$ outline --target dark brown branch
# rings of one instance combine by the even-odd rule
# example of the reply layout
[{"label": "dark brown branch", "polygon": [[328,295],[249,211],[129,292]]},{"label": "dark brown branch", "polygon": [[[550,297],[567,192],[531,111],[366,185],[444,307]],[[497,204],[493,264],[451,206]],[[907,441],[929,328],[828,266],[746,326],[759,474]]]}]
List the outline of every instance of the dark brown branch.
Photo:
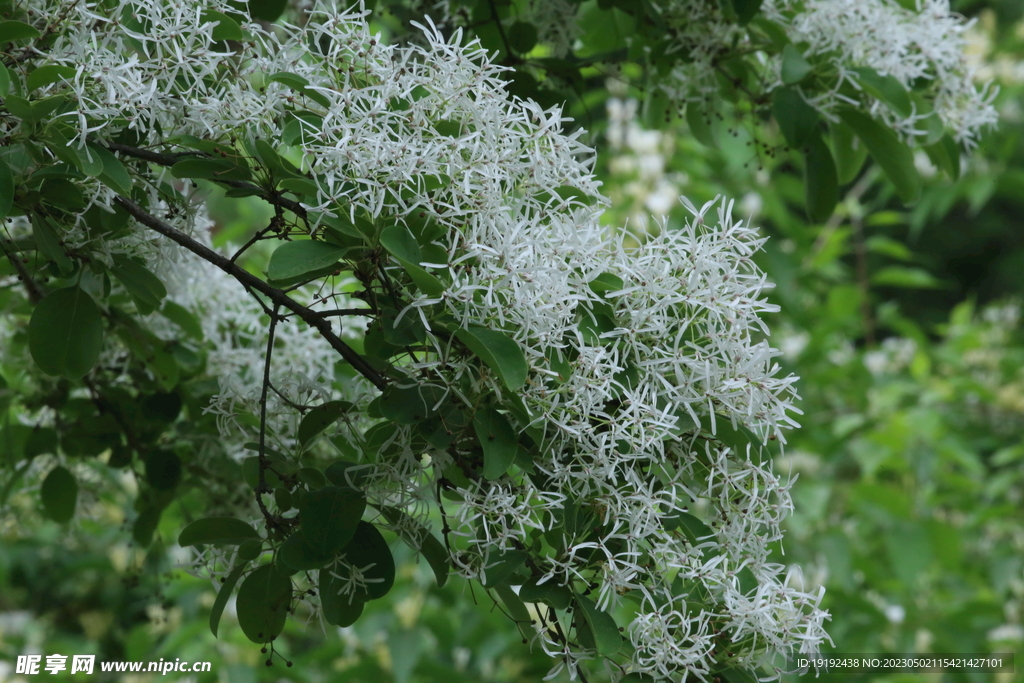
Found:
[{"label": "dark brown branch", "polygon": [[344,309],[335,309],[323,311],[315,311],[316,315],[323,317],[354,316],[363,316],[368,317],[374,314],[373,308],[346,308]]},{"label": "dark brown branch", "polygon": [[206,246],[201,244],[169,225],[149,214],[133,201],[118,196],[115,201],[127,210],[136,220],[168,238],[226,272],[245,286],[264,295],[274,304],[294,313],[311,327],[317,330],[326,341],[350,364],[380,390],[386,388],[387,384],[383,377],[358,354],[332,331],[330,323],[318,314],[285,294],[282,290],[273,287]]},{"label": "dark brown branch", "polygon": [[18,277],[25,287],[29,301],[32,305],[36,305],[42,300],[45,295],[39,286],[24,267],[17,253],[11,251],[0,241],[0,247],[11,264],[18,273]]}]

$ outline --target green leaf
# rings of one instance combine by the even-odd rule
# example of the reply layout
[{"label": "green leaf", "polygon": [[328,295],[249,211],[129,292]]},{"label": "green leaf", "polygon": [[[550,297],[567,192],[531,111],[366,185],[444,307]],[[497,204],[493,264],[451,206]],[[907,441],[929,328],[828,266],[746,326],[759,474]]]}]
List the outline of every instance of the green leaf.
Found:
[{"label": "green leaf", "polygon": [[308,493],[304,496],[299,507],[302,533],[312,549],[321,554],[332,554],[344,547],[352,538],[359,524],[366,505],[366,499],[362,494],[352,489],[335,486],[329,486]]},{"label": "green leaf", "polygon": [[266,275],[272,280],[283,280],[306,276],[314,272],[331,268],[340,261],[349,249],[325,242],[313,240],[301,240],[284,243],[272,253]]},{"label": "green leaf", "polygon": [[751,457],[754,458],[759,451],[758,445],[765,442],[746,427],[739,423],[734,427],[730,418],[717,414],[715,422],[714,439],[720,443],[729,447],[735,456],[742,459],[747,457],[748,445],[754,446],[751,450]]},{"label": "green leaf", "polygon": [[313,181],[303,178],[286,178],[277,183],[279,188],[293,193],[299,196],[304,196],[317,197],[319,191],[316,185]]},{"label": "green leaf", "polygon": [[283,631],[292,595],[292,585],[290,579],[282,574],[270,563],[258,568],[247,576],[240,587],[236,601],[237,616],[243,632],[252,642],[263,644],[272,641]]},{"label": "green leaf", "polygon": [[439,540],[429,531],[399,509],[385,506],[380,508],[382,513],[397,530],[401,537],[412,547],[420,552],[427,561],[434,573],[439,588],[444,586],[447,581],[450,568],[448,552]]},{"label": "green leaf", "polygon": [[485,569],[483,584],[485,588],[493,588],[501,584],[523,565],[528,557],[528,553],[521,550],[508,550],[489,558],[489,564]]},{"label": "green leaf", "polygon": [[157,309],[167,294],[166,288],[157,276],[135,260],[123,255],[114,255],[114,265],[110,270],[111,274],[120,281],[135,303],[139,313],[143,315],[147,315]]},{"label": "green leaf", "polygon": [[249,11],[253,19],[270,22],[274,22],[281,16],[285,9],[287,0],[249,0],[248,5]]},{"label": "green leaf", "polygon": [[350,595],[341,593],[342,580],[335,578],[329,571],[321,571],[319,577],[319,592],[324,620],[329,624],[344,627],[349,626],[356,622],[364,609],[365,602]]},{"label": "green leaf", "polygon": [[179,457],[171,451],[157,450],[146,454],[145,461],[146,479],[155,490],[162,491],[169,491],[176,487],[180,480],[182,467]]},{"label": "green leaf", "polygon": [[624,282],[619,276],[606,272],[598,275],[588,283],[592,291],[599,294],[610,291],[620,291],[624,286]]},{"label": "green leaf", "polygon": [[851,69],[858,74],[858,81],[865,92],[885,104],[897,114],[905,118],[911,116],[914,110],[910,95],[904,86],[892,75],[884,76],[871,67],[855,67]]},{"label": "green leaf", "polygon": [[306,540],[302,533],[294,533],[278,547],[278,561],[283,563],[288,567],[296,571],[305,571],[324,568],[333,558],[333,553],[323,553],[313,548]]},{"label": "green leaf", "polygon": [[[358,568],[362,568],[362,575],[367,583],[365,589],[357,593],[356,597],[363,600],[372,600],[384,597],[393,586],[396,574],[394,560],[386,540],[375,526],[367,522],[360,521],[351,541],[345,546],[339,559],[344,561]],[[342,565],[338,565],[337,573],[344,578],[347,570]]]},{"label": "green leaf", "polygon": [[314,184],[303,176],[299,171],[292,163],[280,156],[270,143],[263,139],[256,139],[254,144],[257,155],[260,159],[271,171],[278,179],[290,178],[308,183],[315,188]]},{"label": "green leaf", "polygon": [[785,46],[782,53],[781,76],[783,82],[787,85],[794,85],[805,79],[813,70],[813,66],[807,62],[800,50],[794,45],[790,43]]},{"label": "green leaf", "polygon": [[432,385],[416,385],[409,387],[399,387],[393,384],[385,389],[380,398],[380,410],[383,417],[397,424],[416,424],[436,414],[440,402],[445,398],[447,393],[445,389]]},{"label": "green leaf", "polygon": [[251,525],[239,519],[227,517],[211,517],[193,521],[184,528],[179,535],[178,542],[181,547],[220,543],[232,545],[237,545],[249,540],[260,540],[260,535]]},{"label": "green leaf", "polygon": [[58,236],[48,216],[37,216],[34,225],[33,237],[40,252],[55,263],[62,274],[68,275],[72,273],[75,265],[65,252]]},{"label": "green leaf", "polygon": [[221,12],[213,10],[207,10],[202,12],[199,23],[204,24],[214,22],[218,22],[212,32],[212,37],[214,41],[222,41],[227,40],[242,41],[245,36],[238,22],[229,16]]},{"label": "green leaf", "polygon": [[394,224],[385,228],[380,235],[380,244],[397,259],[419,289],[431,296],[440,296],[445,290],[444,284],[436,277],[419,265],[422,260],[422,256],[420,246],[411,232],[405,225]]},{"label": "green leaf", "polygon": [[509,585],[505,584],[498,584],[494,589],[502,603],[504,604],[509,614],[516,623],[526,626],[532,624],[533,620],[531,615],[520,596],[515,593]]},{"label": "green leaf", "polygon": [[151,543],[153,535],[159,523],[162,513],[163,507],[152,505],[143,509],[133,524],[132,533],[133,540],[139,545],[146,548]]},{"label": "green leaf", "polygon": [[885,127],[866,115],[852,109],[844,108],[838,112],[843,121],[852,129],[867,147],[873,159],[878,163],[895,187],[902,201],[906,204],[915,202],[920,196],[922,185],[921,180],[913,161],[913,154],[909,148],[901,142],[893,131]]},{"label": "green leaf", "polygon": [[307,97],[317,103],[326,108],[330,108],[330,100],[321,93],[308,87],[309,83],[307,79],[296,74],[285,72],[279,72],[269,77],[267,82],[278,82]]},{"label": "green leaf", "polygon": [[934,165],[942,171],[952,180],[958,179],[960,170],[960,148],[950,135],[945,135],[939,141],[924,147],[925,151]]},{"label": "green leaf", "polygon": [[301,483],[312,489],[317,489],[322,488],[327,485],[327,480],[324,473],[318,469],[310,467],[303,467],[296,472],[296,476]]},{"label": "green leaf", "polygon": [[35,28],[23,21],[0,21],[0,44],[5,44],[9,42],[18,41],[39,37],[42,34]]},{"label": "green leaf", "polygon": [[504,416],[491,407],[478,410],[473,418],[473,425],[477,436],[483,448],[484,456],[483,474],[485,478],[492,480],[498,479],[505,474],[515,458],[518,447],[518,440],[514,431]]},{"label": "green leaf", "polygon": [[176,178],[204,179],[225,181],[229,180],[236,181],[251,181],[251,174],[248,168],[239,166],[225,159],[213,158],[192,157],[175,163],[171,168],[171,174]]},{"label": "green leaf", "polygon": [[5,99],[4,104],[8,111],[16,117],[30,123],[36,121],[32,105],[28,100],[14,95],[8,95]]},{"label": "green leaf", "polygon": [[789,146],[793,148],[801,148],[812,135],[816,134],[819,116],[816,110],[808,104],[795,88],[787,86],[775,89],[773,96],[773,114]]},{"label": "green leaf", "polygon": [[845,185],[853,181],[859,173],[867,157],[868,151],[866,145],[858,140],[851,128],[842,122],[830,123],[830,134],[833,157],[837,171],[837,178],[840,185]]},{"label": "green leaf", "polygon": [[88,294],[77,286],[52,291],[36,306],[29,323],[29,350],[37,366],[46,374],[63,376],[72,379],[80,378],[90,371],[98,358],[103,345],[103,324],[100,311]]},{"label": "green leaf", "polygon": [[950,287],[923,269],[903,266],[888,266],[878,271],[871,278],[872,285],[917,289],[946,289]]},{"label": "green leaf", "polygon": [[2,64],[0,64],[0,97],[7,97],[10,91],[10,74],[7,68]]},{"label": "green leaf", "polygon": [[263,553],[263,544],[262,539],[249,539],[241,543],[238,548],[237,555],[238,559],[244,562],[250,562],[257,559]]},{"label": "green leaf", "polygon": [[510,46],[517,54],[522,55],[527,53],[533,49],[537,42],[538,35],[536,27],[527,22],[517,21],[508,28],[507,33]]},{"label": "green leaf", "polygon": [[[329,465],[324,471],[325,478],[337,487],[360,487],[366,477],[372,470],[372,465],[363,465],[343,460],[337,460]],[[394,429],[386,423],[380,423],[388,432]],[[370,430],[367,434],[367,441],[369,441]]]},{"label": "green leaf", "polygon": [[26,88],[27,92],[31,92],[39,88],[64,80],[73,80],[77,73],[76,69],[68,66],[49,64],[35,69],[26,77]]},{"label": "green leaf", "polygon": [[164,304],[160,312],[166,318],[177,325],[184,332],[191,337],[197,340],[203,340],[204,334],[200,323],[195,315],[177,303],[168,300]]},{"label": "green leaf", "polygon": [[760,10],[763,0],[730,0],[738,22],[741,25],[746,25],[755,17]]},{"label": "green leaf", "polygon": [[314,438],[320,434],[329,426],[353,409],[355,405],[346,401],[332,400],[311,409],[301,420],[298,430],[298,439],[300,444],[305,446]]},{"label": "green leaf", "polygon": [[595,648],[599,655],[605,656],[613,654],[621,648],[623,640],[613,617],[606,612],[599,610],[592,599],[582,596],[577,596],[577,603],[583,616],[593,635]]},{"label": "green leaf", "polygon": [[240,563],[238,566],[234,567],[230,574],[226,577],[216,598],[211,611],[209,624],[212,634],[217,638],[220,619],[235,586],[246,568],[247,563]]},{"label": "green leaf", "polygon": [[666,530],[672,530],[676,528],[680,528],[691,544],[695,546],[706,542],[710,539],[714,538],[714,531],[703,522],[694,516],[688,513],[680,511],[676,511],[669,517],[665,518],[664,523]]},{"label": "green leaf", "polygon": [[0,157],[0,219],[6,218],[12,209],[15,192],[15,187],[14,178],[11,169],[4,160]]},{"label": "green leaf", "polygon": [[525,384],[529,368],[524,354],[518,343],[503,332],[472,325],[467,329],[459,328],[454,331],[455,337],[489,366],[502,380],[509,390],[517,391]]},{"label": "green leaf", "polygon": [[807,141],[805,157],[805,181],[807,210],[810,221],[814,223],[824,223],[832,214],[839,199],[837,171],[830,151],[820,135],[815,135]]},{"label": "green leaf", "polygon": [[112,189],[123,195],[131,195],[133,185],[131,177],[125,167],[115,155],[103,146],[92,144],[87,144],[88,149],[99,157],[104,170],[98,175],[99,180]]},{"label": "green leaf", "polygon": [[553,580],[549,579],[546,583],[538,585],[534,579],[520,587],[519,597],[526,602],[537,603],[542,602],[560,610],[568,609],[572,601],[573,593],[568,587],[559,585]]},{"label": "green leaf", "polygon": [[748,595],[757,589],[759,584],[755,575],[749,567],[744,567],[735,575],[738,581],[740,592],[745,595]]},{"label": "green leaf", "polygon": [[68,522],[73,517],[77,501],[78,487],[76,480],[69,470],[60,465],[51,470],[41,485],[41,496],[45,514],[51,520],[61,523]]}]

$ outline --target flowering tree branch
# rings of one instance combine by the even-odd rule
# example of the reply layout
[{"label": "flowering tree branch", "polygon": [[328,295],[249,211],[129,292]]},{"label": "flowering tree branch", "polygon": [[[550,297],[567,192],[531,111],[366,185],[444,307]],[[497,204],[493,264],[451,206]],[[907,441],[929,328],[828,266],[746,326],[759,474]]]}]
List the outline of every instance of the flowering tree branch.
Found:
[{"label": "flowering tree branch", "polygon": [[148,213],[132,200],[120,196],[114,200],[137,220],[151,229],[161,234],[227,273],[244,285],[266,296],[275,304],[290,311],[319,332],[322,337],[357,371],[381,390],[387,387],[387,381],[353,349],[335,334],[323,316],[296,301],[279,289],[273,287],[246,271],[236,264]]}]

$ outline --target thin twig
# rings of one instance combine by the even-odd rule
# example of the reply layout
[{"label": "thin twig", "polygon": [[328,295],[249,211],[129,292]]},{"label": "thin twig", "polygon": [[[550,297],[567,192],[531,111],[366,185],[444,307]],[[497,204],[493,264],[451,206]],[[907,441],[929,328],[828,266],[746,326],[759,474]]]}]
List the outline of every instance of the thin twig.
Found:
[{"label": "thin twig", "polygon": [[270,387],[270,371],[276,328],[279,319],[277,306],[275,306],[271,314],[267,346],[264,364],[264,371],[260,402],[260,424],[258,446],[258,485],[255,492],[257,504],[268,523],[268,527],[274,528],[278,526],[276,518],[270,513],[262,499],[262,494],[270,492],[270,488],[267,484],[265,474],[269,464],[265,449],[268,388]]},{"label": "thin twig", "polygon": [[273,287],[216,252],[148,213],[133,201],[118,196],[115,201],[139,222],[168,238],[229,274],[245,286],[266,296],[275,305],[293,312],[307,324],[317,330],[321,335],[352,367],[382,391],[387,387],[387,382],[368,362],[333,332],[330,323],[314,311],[291,298],[281,290]]}]

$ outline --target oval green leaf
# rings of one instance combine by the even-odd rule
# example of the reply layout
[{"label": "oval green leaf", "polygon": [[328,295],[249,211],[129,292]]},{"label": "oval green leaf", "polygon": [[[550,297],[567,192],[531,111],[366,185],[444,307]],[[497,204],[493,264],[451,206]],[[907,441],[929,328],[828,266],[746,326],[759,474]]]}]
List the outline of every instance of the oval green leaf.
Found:
[{"label": "oval green leaf", "polygon": [[242,563],[234,568],[226,578],[218,593],[211,611],[209,624],[211,631],[216,638],[218,634],[219,621],[236,584],[244,571],[246,567],[246,563]]},{"label": "oval green leaf", "polygon": [[344,547],[350,542],[357,529],[366,505],[366,501],[362,494],[352,489],[335,486],[328,486],[305,495],[300,506],[301,529],[304,537],[313,551],[322,555],[330,555]]},{"label": "oval green leaf", "polygon": [[147,315],[157,309],[167,294],[166,289],[160,279],[144,266],[134,260],[123,255],[115,255],[114,260],[114,265],[109,271],[121,283],[132,298],[140,314]]},{"label": "oval green leaf", "polygon": [[508,389],[515,392],[525,384],[529,368],[524,355],[518,343],[504,333],[479,326],[471,326],[467,329],[457,328],[454,333],[457,338],[499,375]]},{"label": "oval green leaf", "polygon": [[262,644],[272,641],[281,633],[284,627],[291,598],[291,580],[283,575],[270,563],[256,569],[245,578],[239,590],[236,602],[238,620],[244,634],[253,642]]},{"label": "oval green leaf", "polygon": [[356,622],[363,610],[365,602],[351,595],[341,593],[342,580],[332,575],[330,571],[324,570],[319,573],[319,590],[323,616],[325,621],[330,624],[343,627],[349,626]]},{"label": "oval green leaf", "polygon": [[823,223],[831,216],[838,201],[838,182],[836,166],[828,147],[818,134],[807,140],[805,156],[805,180],[806,202],[809,219],[815,223]]},{"label": "oval green leaf", "polygon": [[[354,535],[341,554],[340,559],[359,569],[366,583],[365,588],[356,594],[357,599],[368,600],[378,599],[385,596],[393,586],[395,578],[395,563],[387,542],[376,527],[368,522],[360,521]],[[345,579],[346,571],[340,564],[334,572]]]},{"label": "oval green leaf", "polygon": [[508,550],[489,558],[489,563],[484,572],[483,586],[487,588],[492,588],[502,583],[524,564],[528,557],[527,552],[520,550]]},{"label": "oval green leaf", "polygon": [[893,131],[876,122],[870,117],[847,107],[839,112],[841,118],[867,147],[872,157],[879,165],[894,185],[902,201],[906,204],[914,203],[920,197],[922,182],[914,163],[913,154],[909,148],[901,142]]},{"label": "oval green leaf", "polygon": [[504,416],[492,408],[484,408],[476,412],[473,419],[474,429],[483,449],[484,455],[483,476],[491,480],[497,479],[504,475],[514,460],[518,447],[518,440],[514,431]]},{"label": "oval green leaf", "polygon": [[48,473],[41,486],[41,496],[45,514],[51,520],[62,523],[68,522],[73,517],[77,501],[78,487],[76,480],[69,470],[59,465]]},{"label": "oval green leaf", "polygon": [[205,544],[223,543],[231,545],[240,544],[250,540],[260,541],[260,535],[251,525],[239,519],[226,517],[211,517],[194,521],[185,527],[179,535],[178,544],[183,547]]},{"label": "oval green leaf", "polygon": [[99,145],[89,144],[88,148],[93,154],[97,155],[104,169],[98,176],[99,180],[112,189],[124,195],[130,195],[133,187],[132,179],[125,167],[115,155],[107,149]]},{"label": "oval green leaf", "polygon": [[859,173],[867,157],[867,146],[857,139],[852,129],[842,122],[830,123],[830,135],[833,157],[837,171],[837,178],[840,185],[845,185],[853,181]]},{"label": "oval green leaf", "polygon": [[872,67],[856,67],[851,70],[857,73],[859,84],[868,94],[885,104],[896,113],[903,117],[910,117],[915,110],[909,93],[903,85],[892,75],[882,75]]},{"label": "oval green leaf", "polygon": [[801,52],[791,43],[785,46],[782,52],[781,77],[783,82],[787,85],[793,85],[798,83],[808,76],[813,69],[812,65],[808,63]]},{"label": "oval green leaf", "polygon": [[614,653],[620,649],[623,642],[623,638],[613,617],[606,612],[599,610],[593,600],[579,595],[577,602],[583,617],[590,629],[593,636],[595,648],[599,655],[606,656]]},{"label": "oval green leaf", "polygon": [[789,146],[793,148],[800,148],[816,130],[819,118],[817,111],[809,105],[795,88],[787,86],[775,89],[773,96],[773,114]]},{"label": "oval green leaf", "polygon": [[48,64],[35,69],[26,77],[26,88],[28,92],[38,89],[62,80],[73,80],[78,70],[71,67],[62,65]]},{"label": "oval green leaf", "polygon": [[384,229],[380,236],[380,244],[397,259],[419,289],[431,296],[440,296],[445,289],[444,285],[437,277],[430,273],[419,264],[423,260],[420,247],[410,230],[405,225],[395,224]]},{"label": "oval green leaf", "polygon": [[308,240],[285,242],[272,253],[268,267],[267,276],[272,280],[281,280],[300,277],[334,266],[348,252],[346,248],[320,241]]},{"label": "oval green leaf", "polygon": [[312,548],[301,533],[293,533],[278,549],[278,561],[295,571],[302,571],[320,569],[327,565],[333,557],[330,553],[321,553]]},{"label": "oval green leaf", "polygon": [[89,295],[77,286],[53,291],[38,304],[32,314],[29,325],[29,349],[35,363],[45,374],[62,376],[72,379],[80,378],[89,372],[98,358],[103,344],[103,325],[100,311]]},{"label": "oval green leaf", "polygon": [[10,42],[24,40],[38,37],[41,35],[38,29],[24,22],[11,20],[13,21],[0,21],[0,44],[4,44]]},{"label": "oval green leaf", "polygon": [[335,422],[354,407],[352,403],[345,401],[332,400],[315,407],[303,416],[298,429],[298,441],[304,446],[321,433],[329,426]]}]

